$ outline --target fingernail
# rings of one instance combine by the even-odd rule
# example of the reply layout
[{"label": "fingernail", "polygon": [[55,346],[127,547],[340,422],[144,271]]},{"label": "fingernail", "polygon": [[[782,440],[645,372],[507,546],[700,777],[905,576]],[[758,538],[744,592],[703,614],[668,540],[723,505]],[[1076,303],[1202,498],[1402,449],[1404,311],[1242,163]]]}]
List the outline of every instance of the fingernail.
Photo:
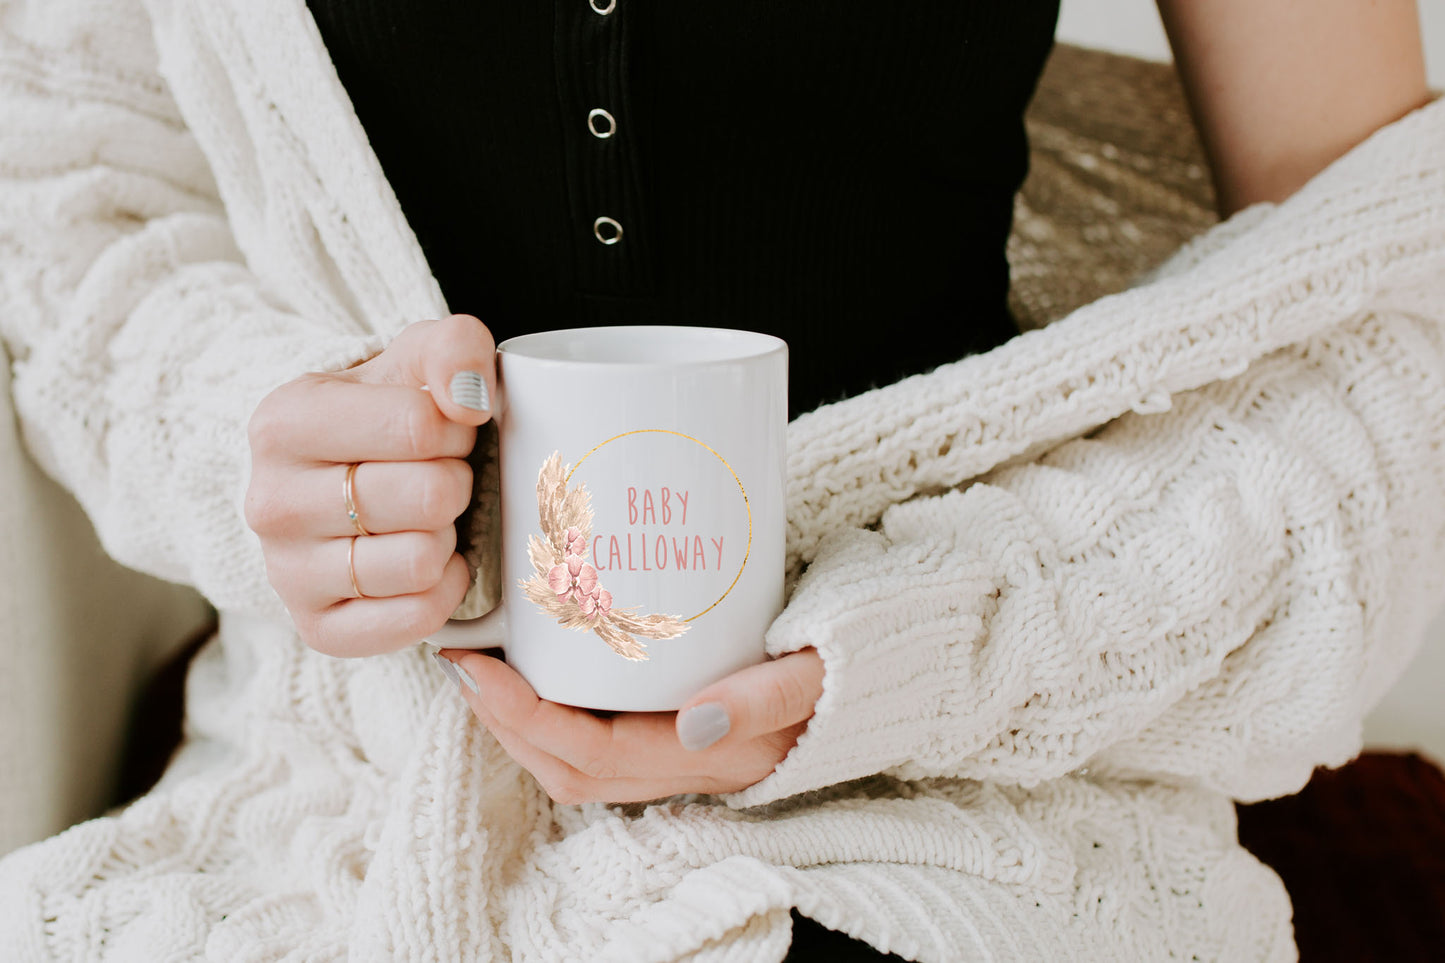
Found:
[{"label": "fingernail", "polygon": [[489,397],[485,381],[480,373],[469,370],[463,370],[456,373],[451,380],[449,387],[450,396],[456,404],[473,410],[484,411],[489,410]]},{"label": "fingernail", "polygon": [[452,684],[458,684],[459,682],[457,667],[449,660],[442,656],[437,651],[433,651],[431,654],[439,667],[447,677]]},{"label": "fingernail", "polygon": [[724,705],[714,702],[709,702],[694,707],[685,711],[678,719],[677,730],[680,741],[685,748],[691,751],[702,750],[715,743],[728,733],[730,726],[730,720]]},{"label": "fingernail", "polygon": [[459,664],[454,664],[453,666],[460,678],[461,683],[467,686],[474,694],[479,695],[479,687],[464,667]]}]

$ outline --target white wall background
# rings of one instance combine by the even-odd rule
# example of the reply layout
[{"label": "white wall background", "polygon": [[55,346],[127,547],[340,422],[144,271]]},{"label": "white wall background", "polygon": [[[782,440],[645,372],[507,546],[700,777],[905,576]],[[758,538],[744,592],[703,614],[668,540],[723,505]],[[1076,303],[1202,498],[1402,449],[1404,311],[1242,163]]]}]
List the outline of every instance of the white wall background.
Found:
[{"label": "white wall background", "polygon": [[[1366,743],[1379,747],[1422,750],[1445,766],[1445,611],[1425,635],[1420,652],[1411,668],[1366,722]],[[1167,41],[1153,0],[1062,0],[1057,36],[1062,41],[1160,61],[1171,60]],[[1418,0],[1430,85],[1436,89],[1445,89],[1445,4],[1437,0]]]}]

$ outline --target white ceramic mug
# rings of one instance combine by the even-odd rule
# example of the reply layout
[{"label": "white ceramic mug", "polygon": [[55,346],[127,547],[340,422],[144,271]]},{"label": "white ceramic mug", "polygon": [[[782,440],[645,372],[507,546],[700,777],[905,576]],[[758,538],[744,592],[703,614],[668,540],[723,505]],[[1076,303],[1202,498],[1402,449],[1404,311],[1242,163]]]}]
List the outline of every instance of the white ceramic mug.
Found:
[{"label": "white ceramic mug", "polygon": [[484,618],[451,622],[428,641],[447,647],[499,648],[543,699],[594,709],[637,711],[674,710],[716,679],[765,659],[763,633],[782,608],[785,537],[784,479],[787,353],[785,342],[756,332],[684,326],[626,326],[562,330],[515,337],[499,345],[502,606]]}]

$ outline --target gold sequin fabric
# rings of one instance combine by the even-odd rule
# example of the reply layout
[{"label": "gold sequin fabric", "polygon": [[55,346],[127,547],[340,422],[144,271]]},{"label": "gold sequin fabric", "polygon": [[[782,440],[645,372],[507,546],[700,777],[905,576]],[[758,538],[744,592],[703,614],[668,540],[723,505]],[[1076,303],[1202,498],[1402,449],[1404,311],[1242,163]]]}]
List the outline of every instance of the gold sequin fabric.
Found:
[{"label": "gold sequin fabric", "polygon": [[1037,328],[1105,295],[1122,290],[1184,243],[1216,222],[1213,187],[1178,78],[1170,65],[1059,44],[1050,57],[1025,120],[1031,144],[1031,169],[1016,201],[1014,228],[1007,247],[1012,276],[1010,306],[1023,328]]}]

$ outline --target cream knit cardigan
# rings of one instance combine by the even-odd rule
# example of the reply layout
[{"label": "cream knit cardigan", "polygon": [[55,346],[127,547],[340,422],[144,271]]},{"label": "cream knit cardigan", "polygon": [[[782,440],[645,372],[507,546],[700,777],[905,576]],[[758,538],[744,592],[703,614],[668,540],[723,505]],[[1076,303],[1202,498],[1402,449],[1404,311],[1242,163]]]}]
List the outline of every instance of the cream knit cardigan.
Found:
[{"label": "cream knit cardigan", "polygon": [[1154,280],[989,352],[803,416],[790,429],[789,544],[796,590],[767,639],[775,653],[816,644],[826,663],[825,691],[804,737],[772,776],[731,798],[679,798],[648,806],[556,806],[510,761],[418,650],[338,662],[305,649],[289,627],[239,507],[248,474],[245,419],[264,392],[306,371],[341,367],[373,354],[403,325],[446,308],[300,0],[0,0],[0,330],[16,361],[15,398],[34,454],[81,499],[111,554],[136,568],[195,585],[223,611],[220,633],[191,670],[187,744],[155,791],[121,813],[81,825],[0,861],[0,956],[7,960],[297,960],[778,961],[786,951],[790,908],[915,960],[1291,959],[1289,901],[1277,878],[1237,845],[1231,801],[1296,791],[1316,765],[1340,765],[1360,749],[1360,718],[1406,663],[1440,594],[1445,523],[1445,105],[1430,106],[1383,130],[1281,205],[1247,211],[1184,251]]}]

